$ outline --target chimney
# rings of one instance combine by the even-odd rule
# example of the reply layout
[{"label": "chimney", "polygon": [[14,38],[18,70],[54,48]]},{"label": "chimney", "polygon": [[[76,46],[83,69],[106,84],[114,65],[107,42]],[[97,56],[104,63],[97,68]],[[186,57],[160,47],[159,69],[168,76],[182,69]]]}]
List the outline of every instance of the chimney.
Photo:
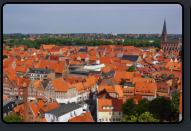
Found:
[{"label": "chimney", "polygon": [[176,57],[174,62],[178,62]]},{"label": "chimney", "polygon": [[23,99],[24,113],[24,122],[28,122],[28,109],[27,100],[28,94],[26,84],[26,82],[23,82],[22,87],[23,85]]}]

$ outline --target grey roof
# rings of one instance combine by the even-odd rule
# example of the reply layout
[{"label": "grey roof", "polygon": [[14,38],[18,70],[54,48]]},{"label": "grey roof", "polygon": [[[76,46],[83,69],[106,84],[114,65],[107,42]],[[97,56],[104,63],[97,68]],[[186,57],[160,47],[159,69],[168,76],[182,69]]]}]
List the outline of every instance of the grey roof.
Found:
[{"label": "grey roof", "polygon": [[81,71],[71,70],[70,73],[71,74],[84,75],[88,75],[88,72],[86,71]]},{"label": "grey roof", "polygon": [[164,20],[163,31],[161,32],[167,32],[166,27],[166,20]]},{"label": "grey roof", "polygon": [[57,116],[61,116],[68,113],[69,112],[70,112],[83,106],[80,105],[75,103],[70,103],[66,104],[57,108],[50,110],[44,113],[50,113]]},{"label": "grey roof", "polygon": [[141,48],[140,50],[141,50],[145,51],[149,49],[147,48]]},{"label": "grey roof", "polygon": [[123,53],[119,53],[118,52],[117,57],[122,57],[123,55]]},{"label": "grey roof", "polygon": [[3,106],[4,106],[10,102],[11,101],[5,100],[3,100]]},{"label": "grey roof", "polygon": [[18,103],[18,105],[24,102],[22,101],[24,100],[15,99],[10,102],[15,102],[16,106]]},{"label": "grey roof", "polygon": [[166,43],[180,43],[182,42],[178,39],[168,39],[167,38]]},{"label": "grey roof", "polygon": [[51,73],[51,70],[52,70],[52,74],[54,71],[54,69],[49,69],[37,68],[32,68],[34,69],[30,69],[28,73],[34,73],[43,74],[47,74]]},{"label": "grey roof", "polygon": [[55,55],[52,54],[48,56],[53,56],[62,57],[66,57],[63,55]]},{"label": "grey roof", "polygon": [[105,51],[105,49],[97,49],[97,51]]},{"label": "grey roof", "polygon": [[124,83],[124,86],[133,87],[135,87],[135,84]]},{"label": "grey roof", "polygon": [[101,71],[89,71],[89,74],[92,75],[101,75]]},{"label": "grey roof", "polygon": [[112,81],[107,79],[104,80],[108,82],[112,85],[119,85],[116,83],[112,83]]},{"label": "grey roof", "polygon": [[87,52],[87,49],[82,49],[82,48],[77,52]]},{"label": "grey roof", "polygon": [[122,55],[124,56],[120,59],[123,60],[136,61],[137,61],[137,60],[139,56],[137,55]]},{"label": "grey roof", "polygon": [[115,71],[111,71],[104,73],[103,71],[102,76],[105,80],[106,79],[113,77],[114,77],[115,73]]}]

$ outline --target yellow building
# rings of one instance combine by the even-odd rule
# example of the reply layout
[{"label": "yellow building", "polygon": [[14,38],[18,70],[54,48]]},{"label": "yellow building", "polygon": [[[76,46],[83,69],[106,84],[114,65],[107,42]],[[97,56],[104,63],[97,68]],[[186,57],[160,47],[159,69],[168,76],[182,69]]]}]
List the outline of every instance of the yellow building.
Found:
[{"label": "yellow building", "polygon": [[123,117],[123,113],[121,109],[123,102],[124,101],[116,98],[114,99],[97,99],[97,122],[120,122],[122,117]]}]

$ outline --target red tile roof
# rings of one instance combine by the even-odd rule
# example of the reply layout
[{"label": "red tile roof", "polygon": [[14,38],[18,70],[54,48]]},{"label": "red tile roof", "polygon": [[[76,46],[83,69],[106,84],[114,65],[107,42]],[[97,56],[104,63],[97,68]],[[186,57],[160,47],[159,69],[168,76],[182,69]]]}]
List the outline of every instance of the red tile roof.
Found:
[{"label": "red tile roof", "polygon": [[82,114],[73,118],[68,121],[70,122],[93,122],[92,115],[91,117],[90,110],[89,112]]},{"label": "red tile roof", "polygon": [[[123,102],[123,100],[115,98],[116,99],[98,99],[98,111],[101,112],[116,111],[123,111],[121,109]],[[116,108],[112,109],[103,109],[103,106],[113,106]]]}]

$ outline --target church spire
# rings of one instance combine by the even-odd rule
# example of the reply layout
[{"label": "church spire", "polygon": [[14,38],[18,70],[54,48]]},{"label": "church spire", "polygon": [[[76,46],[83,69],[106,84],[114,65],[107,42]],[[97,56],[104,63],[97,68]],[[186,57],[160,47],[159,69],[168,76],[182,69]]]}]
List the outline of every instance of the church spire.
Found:
[{"label": "church spire", "polygon": [[164,20],[163,31],[161,32],[167,32],[166,27],[166,17]]}]

